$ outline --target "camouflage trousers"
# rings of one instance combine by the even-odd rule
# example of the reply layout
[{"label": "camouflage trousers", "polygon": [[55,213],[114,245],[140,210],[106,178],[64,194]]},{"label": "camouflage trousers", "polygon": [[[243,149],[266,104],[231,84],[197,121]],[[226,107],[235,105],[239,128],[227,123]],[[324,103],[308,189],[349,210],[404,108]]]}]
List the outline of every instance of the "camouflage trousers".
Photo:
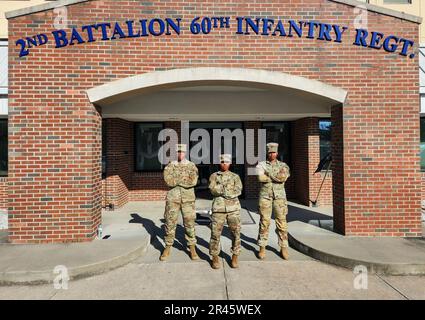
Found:
[{"label": "camouflage trousers", "polygon": [[195,205],[194,201],[184,203],[167,201],[164,215],[165,221],[165,244],[168,246],[172,246],[174,242],[176,230],[178,219],[179,214],[182,213],[185,230],[185,238],[187,242],[187,245],[196,245],[195,222],[196,218]]},{"label": "camouflage trousers", "polygon": [[241,231],[241,227],[240,210],[236,211],[226,213],[222,212],[212,212],[211,232],[211,236],[209,252],[212,256],[216,255],[218,256],[221,250],[220,247],[220,239],[224,225],[226,221],[232,234],[232,254],[236,255],[240,255],[241,245],[241,239],[240,235]]},{"label": "camouflage trousers", "polygon": [[260,247],[264,247],[268,245],[269,229],[271,220],[272,212],[273,210],[275,215],[276,231],[278,235],[278,242],[280,247],[288,247],[287,222],[286,217],[288,210],[287,203],[287,199],[270,199],[260,198],[259,203],[260,224],[259,227],[258,244]]}]

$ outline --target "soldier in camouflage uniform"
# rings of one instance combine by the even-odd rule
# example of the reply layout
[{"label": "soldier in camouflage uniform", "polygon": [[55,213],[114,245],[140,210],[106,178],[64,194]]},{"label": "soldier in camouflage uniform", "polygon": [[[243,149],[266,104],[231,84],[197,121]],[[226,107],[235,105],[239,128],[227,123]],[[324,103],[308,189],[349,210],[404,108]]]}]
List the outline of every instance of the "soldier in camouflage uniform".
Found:
[{"label": "soldier in camouflage uniform", "polygon": [[241,207],[238,197],[242,192],[242,183],[239,176],[229,170],[231,162],[231,155],[225,154],[220,156],[220,170],[210,176],[209,183],[209,189],[214,197],[212,205],[211,239],[210,242],[210,254],[212,257],[212,267],[217,270],[220,266],[218,256],[220,252],[220,239],[224,224],[226,221],[232,233],[232,251],[233,255],[231,264],[232,268],[238,268],[238,258],[241,248],[240,232],[241,228],[240,211]]},{"label": "soldier in camouflage uniform", "polygon": [[290,175],[290,169],[286,163],[277,160],[278,152],[278,143],[269,143],[267,146],[268,160],[261,162],[257,165],[257,173],[261,186],[259,197],[259,204],[260,222],[258,240],[258,244],[260,248],[258,256],[261,260],[265,258],[265,248],[268,242],[269,228],[273,209],[274,210],[279,244],[281,248],[282,259],[289,260],[288,247],[287,224],[286,217],[288,208],[285,189],[284,186],[286,181]]},{"label": "soldier in camouflage uniform", "polygon": [[177,223],[180,212],[182,213],[185,230],[185,238],[189,246],[191,259],[195,260],[199,258],[196,252],[196,246],[195,223],[196,218],[195,203],[195,197],[194,188],[198,180],[198,170],[195,164],[186,159],[185,155],[187,148],[185,144],[177,144],[178,160],[170,162],[164,169],[164,180],[170,189],[167,194],[166,199],[166,206],[164,215],[165,221],[165,242],[166,246],[160,258],[161,261],[166,260],[170,253],[171,248],[174,242]]}]

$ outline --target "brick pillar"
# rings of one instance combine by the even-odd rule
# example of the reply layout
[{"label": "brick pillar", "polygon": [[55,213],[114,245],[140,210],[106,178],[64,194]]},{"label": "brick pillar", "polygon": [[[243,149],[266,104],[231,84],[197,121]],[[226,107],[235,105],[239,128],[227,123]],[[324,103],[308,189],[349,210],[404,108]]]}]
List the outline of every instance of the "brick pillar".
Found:
[{"label": "brick pillar", "polygon": [[293,161],[292,175],[295,181],[295,195],[298,201],[302,204],[309,206],[311,197],[313,196],[310,184],[310,178],[312,173],[313,161],[315,158],[315,149],[318,144],[318,118],[305,118],[294,121],[291,128],[292,132],[292,163]]},{"label": "brick pillar", "polygon": [[[342,108],[336,106],[332,110],[332,118],[337,118],[336,127],[337,144],[334,148],[338,157],[335,165],[343,167],[336,168],[337,175],[334,179],[336,196],[334,200],[335,210],[335,226],[338,231],[346,235],[368,236],[415,237],[422,236],[421,212],[421,184],[419,148],[419,132],[417,86],[417,81],[406,82],[406,88],[392,87],[381,89],[392,93],[376,103],[371,100],[362,101],[363,105],[355,105],[352,101],[358,101],[354,92]],[[408,75],[417,78],[417,73],[413,72]]]},{"label": "brick pillar", "polygon": [[106,137],[107,141],[106,146],[107,161],[106,174],[106,178],[103,182],[103,195],[105,206],[112,205],[116,208],[122,207],[124,205],[129,201],[129,190],[131,187],[131,175],[134,170],[131,168],[133,151],[134,148],[133,143],[133,123],[122,119],[104,119],[103,123],[106,129]]},{"label": "brick pillar", "polygon": [[342,234],[345,234],[345,206],[344,183],[344,149],[343,112],[343,106],[338,105],[331,108],[332,135],[332,145],[331,147],[333,160],[332,165],[333,199],[333,210],[334,230]]},{"label": "brick pillar", "polygon": [[95,238],[97,229],[101,219],[101,116],[99,110],[89,103],[84,92],[72,91],[66,96],[56,94],[40,93],[40,97],[35,98],[34,93],[17,86],[11,86],[9,108],[9,174],[8,178],[9,188],[9,241],[13,243],[33,243],[78,242],[89,241]]}]

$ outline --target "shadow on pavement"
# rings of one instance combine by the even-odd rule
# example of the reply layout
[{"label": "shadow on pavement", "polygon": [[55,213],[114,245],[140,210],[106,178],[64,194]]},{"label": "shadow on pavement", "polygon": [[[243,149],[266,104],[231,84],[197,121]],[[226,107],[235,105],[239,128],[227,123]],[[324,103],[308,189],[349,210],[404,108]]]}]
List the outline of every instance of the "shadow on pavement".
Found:
[{"label": "shadow on pavement", "polygon": [[[248,243],[256,244],[256,239],[250,237],[245,234],[244,235],[243,228],[242,227],[241,236],[241,245],[243,248],[256,254],[257,250],[254,246],[253,246]],[[232,234],[230,230],[226,225],[223,230],[222,236],[224,236],[231,240],[232,240]]]},{"label": "shadow on pavement", "polygon": [[[132,219],[128,223],[138,223],[143,225],[146,230],[150,235],[151,239],[150,243],[159,253],[158,258],[164,249],[164,246],[160,240],[160,239],[164,240],[164,230],[156,225],[155,222],[149,219],[142,217],[137,213],[132,213],[131,215]],[[185,230],[183,226],[177,224],[176,231],[176,236],[175,241],[173,247],[179,250],[185,252],[189,256],[190,256],[189,252],[187,248],[185,236]],[[197,236],[197,244],[208,248],[209,245],[207,241]],[[199,250],[196,250],[201,260],[209,261],[209,256]]]},{"label": "shadow on pavement", "polygon": [[[311,221],[316,221],[333,220],[333,217],[331,215],[327,215],[316,211],[312,208],[307,207],[303,208],[299,207],[289,204],[288,209],[287,222],[297,221],[301,221],[307,223]],[[258,215],[258,202],[255,200],[243,200],[240,204],[248,210],[253,214]],[[274,219],[274,213],[271,218]]]},{"label": "shadow on pavement", "polygon": [[311,210],[298,207],[289,205],[288,208],[287,222],[297,221],[301,221],[307,223],[308,223],[313,220],[316,221],[333,220],[333,217],[328,215],[317,212]]}]

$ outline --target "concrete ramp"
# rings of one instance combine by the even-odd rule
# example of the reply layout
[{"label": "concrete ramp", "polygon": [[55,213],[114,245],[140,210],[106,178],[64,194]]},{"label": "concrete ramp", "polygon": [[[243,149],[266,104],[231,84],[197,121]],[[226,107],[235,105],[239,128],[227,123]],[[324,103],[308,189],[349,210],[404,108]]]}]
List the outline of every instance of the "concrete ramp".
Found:
[{"label": "concrete ramp", "polygon": [[102,239],[97,239],[91,242],[85,243],[55,244],[29,245],[18,245],[6,243],[0,243],[0,285],[33,284],[52,283],[59,274],[68,275],[70,280],[97,275],[125,265],[144,254],[150,242],[150,236],[142,225],[128,224],[114,224],[104,227]]},{"label": "concrete ramp", "polygon": [[306,223],[298,221],[289,222],[289,241],[291,246],[303,253],[324,262],[354,270],[356,266],[364,265],[372,273],[388,275],[425,275],[425,238],[403,238],[381,237],[359,237],[343,236],[328,230]]}]

